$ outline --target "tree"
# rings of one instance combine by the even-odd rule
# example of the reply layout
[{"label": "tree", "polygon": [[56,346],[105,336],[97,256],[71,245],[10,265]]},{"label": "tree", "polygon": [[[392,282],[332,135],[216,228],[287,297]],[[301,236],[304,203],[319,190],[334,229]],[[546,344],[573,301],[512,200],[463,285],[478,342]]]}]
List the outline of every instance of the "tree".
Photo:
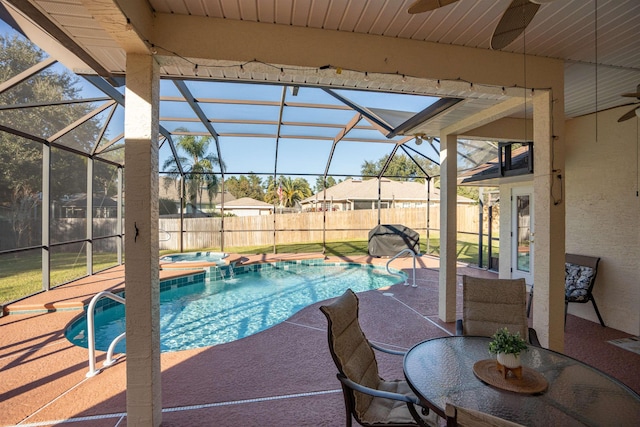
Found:
[{"label": "tree", "polygon": [[[396,154],[392,159],[384,173],[383,176],[388,176],[401,181],[411,181],[424,182],[424,173],[421,168],[430,175],[437,175],[437,166],[428,160],[423,158],[418,158],[415,160],[404,154]],[[361,172],[363,176],[369,177],[378,176],[380,172],[389,159],[389,155],[386,155],[376,161],[365,161],[361,167]]]},{"label": "tree", "polygon": [[[168,158],[163,165],[163,169],[168,170],[170,177],[179,185],[180,174],[178,164],[180,164],[185,172],[186,192],[185,197],[187,203],[191,203],[197,207],[202,204],[202,197],[205,189],[207,193],[210,201],[213,199],[218,190],[218,179],[214,172],[215,166],[219,166],[222,172],[225,168],[224,163],[215,155],[208,153],[211,141],[211,137],[197,137],[192,135],[180,136],[176,147],[177,151],[186,154],[186,156],[178,154],[178,158]],[[180,128],[176,131],[187,131],[184,129]]]},{"label": "tree", "polygon": [[258,200],[263,201],[265,196],[262,184],[262,179],[253,173],[250,173],[248,177],[243,175],[229,178],[225,181],[225,191],[227,191],[237,198],[248,197]]},{"label": "tree", "polygon": [[337,184],[335,178],[331,176],[327,176],[327,178],[323,180],[323,177],[319,177],[316,179],[315,190],[316,193],[320,193],[322,191],[327,188],[329,188]]},{"label": "tree", "polygon": [[[36,237],[36,227],[26,227],[23,222],[37,220],[39,210],[50,208],[41,206],[43,145],[26,137],[20,137],[8,132],[0,132],[0,206],[7,208],[14,227],[15,243],[16,247],[33,244],[32,240]],[[91,111],[95,106],[88,103],[74,103],[72,104],[3,110],[0,119],[4,126],[41,138],[48,138]],[[69,72],[62,72],[57,69],[49,68],[30,77],[22,83],[0,93],[0,105],[17,106],[28,104],[45,104],[49,102],[77,99],[80,92],[77,78]],[[84,193],[86,189],[86,157],[53,147],[51,151],[51,175],[48,182],[52,202],[64,195],[74,193]],[[0,82],[4,82],[43,60],[46,54],[30,42],[17,36],[7,37],[0,35]],[[100,124],[93,118],[61,137],[56,142],[88,154],[99,134]]]},{"label": "tree", "polygon": [[277,181],[272,178],[274,177],[269,177],[267,181],[267,190],[264,201],[268,203],[276,205],[281,204],[286,207],[294,207],[296,203],[307,197],[312,195],[311,187],[306,179],[302,178],[297,178],[293,179],[290,177],[280,176]]}]

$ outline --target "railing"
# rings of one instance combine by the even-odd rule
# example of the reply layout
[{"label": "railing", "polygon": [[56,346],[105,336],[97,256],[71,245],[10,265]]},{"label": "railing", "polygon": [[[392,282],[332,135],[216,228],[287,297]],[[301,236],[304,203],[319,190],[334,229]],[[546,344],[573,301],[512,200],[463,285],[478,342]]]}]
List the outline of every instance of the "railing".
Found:
[{"label": "railing", "polygon": [[[413,250],[409,248],[405,248],[398,253],[389,260],[386,265],[386,269],[389,274],[401,277],[405,277],[397,273],[394,273],[389,270],[389,266],[391,262],[401,255],[405,253],[410,253],[413,258],[413,282],[412,287],[417,287],[415,276],[416,272],[416,254]],[[407,277],[405,279],[404,286],[408,285]]]},{"label": "railing", "polygon": [[[121,303],[125,305],[125,299],[108,291],[102,291],[95,295],[90,302],[87,311],[87,329],[88,339],[89,361],[89,371],[86,375],[86,377],[93,377],[101,371],[96,368],[95,345],[94,311],[97,301],[103,298],[108,298]],[[115,346],[119,341],[125,337],[125,332],[113,340],[109,347],[106,360],[103,365],[104,367],[112,365],[115,361],[112,357]]]}]

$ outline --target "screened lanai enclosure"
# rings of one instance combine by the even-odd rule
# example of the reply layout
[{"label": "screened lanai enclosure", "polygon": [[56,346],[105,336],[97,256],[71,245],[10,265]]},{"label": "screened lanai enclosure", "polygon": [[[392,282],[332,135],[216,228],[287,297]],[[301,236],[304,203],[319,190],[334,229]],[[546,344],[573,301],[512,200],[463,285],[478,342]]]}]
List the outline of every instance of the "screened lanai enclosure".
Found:
[{"label": "screened lanai enclosure", "polygon": [[[425,246],[438,240],[439,139],[427,133],[406,133],[425,120],[465,106],[462,99],[425,96],[416,85],[391,84],[368,87],[366,80],[348,88],[328,85],[320,75],[313,84],[288,74],[287,68],[252,62],[213,67],[191,79],[162,79],[160,83],[160,204],[160,248],[169,251],[199,250],[276,252],[286,245],[287,251],[325,252],[328,242],[360,242],[365,253],[368,232],[378,224],[403,224],[420,233]],[[124,151],[124,76],[107,80],[95,75],[75,75],[11,27],[3,24],[0,64],[0,163],[0,303],[5,303],[124,262],[125,256],[123,220],[126,208],[126,169]],[[458,143],[458,170],[470,170],[498,156],[497,141],[463,140]],[[477,242],[481,210],[477,189],[458,195],[458,229]],[[278,73],[281,84],[255,82],[260,73]],[[437,253],[437,243],[424,250]],[[251,73],[251,83],[243,78],[244,73]],[[335,68],[332,73],[349,73]]]}]

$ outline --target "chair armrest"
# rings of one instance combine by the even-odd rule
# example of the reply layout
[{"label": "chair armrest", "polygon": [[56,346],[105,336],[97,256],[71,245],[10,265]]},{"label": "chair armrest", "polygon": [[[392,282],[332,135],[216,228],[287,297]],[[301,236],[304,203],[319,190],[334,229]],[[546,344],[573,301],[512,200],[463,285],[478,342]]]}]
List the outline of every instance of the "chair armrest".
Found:
[{"label": "chair armrest", "polygon": [[348,387],[356,391],[377,397],[395,400],[409,403],[423,407],[422,406],[418,398],[404,395],[403,394],[390,392],[379,390],[364,386],[349,379],[340,374],[336,375],[340,381]]},{"label": "chair armrest", "polygon": [[532,328],[528,328],[529,339],[529,343],[534,346],[539,347],[541,347],[541,345],[537,336],[537,332]]},{"label": "chair armrest", "polygon": [[377,345],[369,341],[369,345],[376,350],[389,354],[401,356],[404,356],[406,352],[404,351],[393,350],[384,348]]},{"label": "chair armrest", "polygon": [[462,336],[463,334],[463,321],[462,319],[458,319],[456,322],[456,336]]}]

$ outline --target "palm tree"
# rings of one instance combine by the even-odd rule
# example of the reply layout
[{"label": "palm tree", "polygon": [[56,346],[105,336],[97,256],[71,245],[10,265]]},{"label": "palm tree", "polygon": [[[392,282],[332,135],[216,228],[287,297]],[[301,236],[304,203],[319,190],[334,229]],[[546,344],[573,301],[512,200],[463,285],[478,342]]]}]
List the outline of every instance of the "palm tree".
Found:
[{"label": "palm tree", "polygon": [[307,181],[300,178],[292,179],[289,177],[280,176],[280,184],[282,191],[282,202],[285,207],[294,207],[296,203],[304,198],[311,196],[312,192]]},{"label": "palm tree", "polygon": [[[225,167],[224,163],[215,155],[208,153],[211,141],[211,137],[197,137],[192,135],[180,136],[176,145],[178,156],[177,158],[170,158],[165,161],[162,168],[169,171],[169,176],[177,182],[180,177],[178,165],[179,163],[185,172],[184,178],[186,183],[186,200],[197,206],[202,202],[203,191],[206,190],[210,200],[213,200],[218,188],[218,178],[215,174],[214,166],[220,166],[220,171],[224,171]],[[186,131],[186,129],[179,128],[178,131]],[[186,153],[186,156],[180,155],[180,152]]]}]

